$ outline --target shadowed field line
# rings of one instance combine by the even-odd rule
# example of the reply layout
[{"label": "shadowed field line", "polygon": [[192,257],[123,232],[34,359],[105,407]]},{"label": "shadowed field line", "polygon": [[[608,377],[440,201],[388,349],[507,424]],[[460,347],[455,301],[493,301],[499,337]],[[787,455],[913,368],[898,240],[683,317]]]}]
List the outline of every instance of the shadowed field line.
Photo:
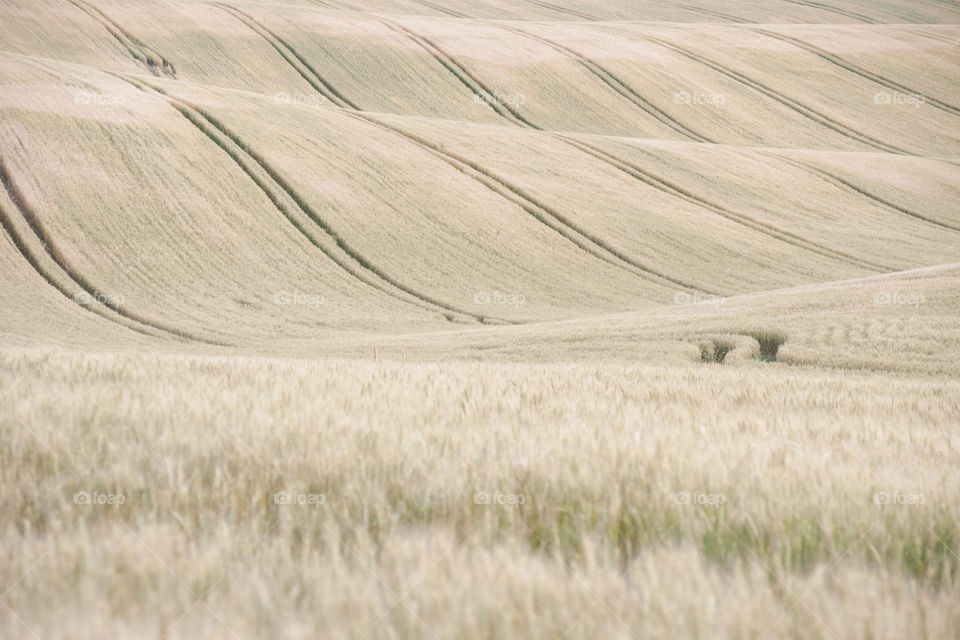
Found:
[{"label": "shadowed field line", "polygon": [[662,46],[712,69],[770,98],[809,119],[846,137],[885,152],[900,155],[912,155],[910,152],[888,144],[857,131],[769,87],[717,62],[708,59],[687,49],[656,37],[629,31],[621,31],[634,37]]},{"label": "shadowed field line", "polygon": [[[532,123],[508,104],[501,104],[495,98],[495,92],[432,40],[397,22],[384,16],[366,12],[366,16],[379,22],[388,28],[416,44],[424,50],[449,72],[475,96],[480,97],[499,116],[518,126],[541,130],[538,126]],[[323,83],[323,79],[318,76],[314,69],[315,81]]]},{"label": "shadowed field line", "polygon": [[653,174],[640,167],[591,144],[560,134],[550,134],[559,140],[611,165],[634,178],[665,193],[681,199],[748,228],[758,231],[769,237],[788,243],[795,247],[813,252],[822,256],[843,261],[862,268],[895,271],[895,268],[865,260],[806,239],[798,235],[745,215],[739,214],[691,193],[685,189]]},{"label": "shadowed field line", "polygon": [[594,76],[603,82],[621,96],[664,125],[692,140],[699,142],[712,142],[711,140],[685,126],[667,113],[648,101],[624,81],[600,65],[585,56],[570,48],[557,42],[510,25],[496,24],[499,28],[543,44],[577,61]]},{"label": "shadowed field line", "polygon": [[[142,64],[155,76],[165,75],[173,79],[177,78],[176,70],[173,65],[163,56],[127,31],[118,23],[102,11],[84,0],[66,0],[101,24],[127,51],[131,56]],[[157,62],[159,60],[159,70]]]},{"label": "shadowed field line", "polygon": [[922,215],[884,199],[839,176],[810,163],[787,157],[771,152],[761,152],[766,156],[796,167],[816,175],[838,187],[853,191],[881,205],[911,217],[944,229],[960,232],[960,227],[955,227],[940,221]]},{"label": "shadowed field line", "polygon": [[[166,99],[179,113],[225,152],[264,193],[271,202],[304,237],[353,278],[397,300],[430,312],[454,314],[482,322],[491,321],[510,324],[517,324],[508,320],[466,311],[417,291],[397,280],[369,262],[362,254],[347,243],[293,188],[288,182],[259,155],[217,119],[200,108],[182,99],[170,95],[160,88],[144,83],[148,87]],[[142,90],[147,90],[137,82],[128,78],[122,78]],[[318,228],[322,234],[311,233],[310,228]]]},{"label": "shadowed field line", "polygon": [[394,125],[388,124],[361,112],[344,112],[344,114],[401,136],[522,209],[537,220],[592,256],[635,275],[656,282],[709,293],[715,293],[693,284],[679,280],[639,262],[608,244],[602,239],[577,225],[556,210],[536,200],[521,189],[468,159],[439,147],[434,143],[416,134],[410,133]]},{"label": "shadowed field line", "polygon": [[918,31],[910,31],[909,33],[928,39],[941,42],[953,47],[960,46],[960,34],[956,37],[952,38],[938,34],[925,31]]},{"label": "shadowed field line", "polygon": [[501,104],[495,98],[495,93],[474,75],[431,40],[396,22],[385,17],[369,14],[369,17],[377,20],[395,32],[408,38],[426,51],[475,95],[481,97],[485,103],[500,116],[516,125],[536,129],[540,129],[507,104]]},{"label": "shadowed field line", "polygon": [[289,44],[248,14],[230,5],[217,2],[210,2],[210,4],[232,15],[247,26],[270,44],[284,59],[292,67],[319,93],[335,105],[346,108],[359,109],[359,107],[341,94],[319,74],[315,68]]},{"label": "shadowed field line", "polygon": [[[159,338],[153,331],[165,333],[180,339],[218,346],[232,346],[226,343],[196,336],[179,328],[171,327],[132,312],[111,300],[74,269],[63,256],[52,237],[16,185],[4,160],[0,157],[0,180],[9,198],[19,212],[29,228],[54,264],[92,299],[90,305],[80,305],[75,298],[40,262],[36,255],[28,248],[26,240],[19,234],[13,221],[6,213],[2,214],[4,228],[10,236],[18,250],[31,266],[52,286],[79,305],[111,321],[142,334]],[[97,305],[101,305],[121,318],[121,320],[105,312]]]},{"label": "shadowed field line", "polygon": [[413,2],[450,16],[458,18],[469,19],[470,17],[454,10],[446,8],[442,6],[426,0],[412,0]]},{"label": "shadowed field line", "polygon": [[837,66],[890,89],[906,94],[913,94],[923,96],[925,104],[929,104],[953,115],[960,115],[960,109],[938,99],[924,94],[904,85],[869,71],[855,64],[810,43],[796,38],[763,29],[757,28],[755,31],[781,41],[786,42],[816,55],[821,58]]},{"label": "shadowed field line", "polygon": [[[309,0],[312,2],[321,6],[332,9],[362,13],[368,16],[375,16],[375,13],[348,5],[342,2],[337,2],[334,0]],[[409,1],[431,9],[440,13],[453,17],[464,19],[472,19],[471,17],[456,11],[426,0],[409,0]],[[410,14],[413,15],[422,15],[420,14]]]},{"label": "shadowed field line", "polygon": [[661,2],[690,11],[740,24],[753,24],[751,21],[727,14],[722,13],[679,2],[673,2],[669,0],[660,0]]},{"label": "shadowed field line", "polygon": [[18,233],[12,217],[8,215],[4,208],[0,204],[0,224],[11,240],[15,248],[39,276],[66,298],[78,306],[108,321],[140,334],[155,338],[163,336],[163,334],[142,328],[121,315],[112,315],[107,309],[101,308],[99,300],[94,299],[88,304],[79,304],[73,294],[47,269],[40,263],[40,259],[31,251],[22,235]]},{"label": "shadowed field line", "polygon": [[[653,277],[681,287],[708,292],[702,288],[680,281],[640,263],[608,245],[602,240],[575,226],[561,214],[552,209],[533,200],[517,187],[508,183],[468,160],[439,149],[436,145],[424,139],[370,117],[362,113],[355,106],[339,103],[340,107],[353,110],[351,114],[366,122],[390,131],[411,141],[432,154],[521,208],[576,245],[593,256],[636,275],[647,278]],[[446,54],[437,49],[436,59],[458,77],[471,91],[477,91],[467,80],[475,80],[466,70],[462,76],[453,70],[462,68]],[[425,48],[436,47],[428,40],[392,21],[381,17],[385,23],[392,23],[406,35]],[[313,68],[305,64],[305,73],[313,73],[315,77],[309,80],[313,87],[322,80]],[[511,110],[510,114],[531,128],[537,128]],[[215,3],[225,10],[230,10],[228,6]]]},{"label": "shadowed field line", "polygon": [[601,20],[598,18],[578,11],[540,0],[523,0],[526,2],[535,6],[556,12],[575,17],[588,21],[597,22]]},{"label": "shadowed field line", "polygon": [[818,9],[852,18],[868,24],[883,24],[882,22],[867,16],[840,8],[822,3],[804,0],[782,0],[790,3]]},{"label": "shadowed field line", "polygon": [[[311,1],[325,8],[336,10],[345,10],[343,7],[336,4],[332,2],[325,0],[313,0]],[[351,8],[346,10],[355,11],[356,10]]]}]

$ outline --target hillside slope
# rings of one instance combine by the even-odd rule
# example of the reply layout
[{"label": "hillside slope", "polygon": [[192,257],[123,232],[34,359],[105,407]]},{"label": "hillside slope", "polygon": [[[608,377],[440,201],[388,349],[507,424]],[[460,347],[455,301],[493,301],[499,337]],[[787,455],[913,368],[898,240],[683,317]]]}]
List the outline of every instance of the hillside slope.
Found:
[{"label": "hillside slope", "polygon": [[45,1],[5,3],[0,34],[0,92],[4,282],[9,301],[0,328],[14,343],[44,342],[75,323],[75,339],[93,344],[184,344],[283,348],[284,340],[338,341],[353,334],[442,331],[464,324],[537,323],[656,308],[681,295],[735,295],[913,269],[960,260],[959,90],[949,79],[960,61],[951,9],[933,1],[893,17],[887,7],[783,2],[768,16],[746,6],[730,21],[702,3],[694,14],[681,2],[607,7],[608,15],[589,15],[586,7],[535,2],[444,7],[439,17],[433,3],[389,2],[361,11],[341,1],[288,4]]}]

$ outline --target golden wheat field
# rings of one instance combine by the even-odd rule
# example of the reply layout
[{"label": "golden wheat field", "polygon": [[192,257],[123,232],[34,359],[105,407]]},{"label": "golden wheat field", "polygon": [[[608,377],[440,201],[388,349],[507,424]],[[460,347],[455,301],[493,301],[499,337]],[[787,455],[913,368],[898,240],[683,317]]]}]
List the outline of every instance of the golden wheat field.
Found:
[{"label": "golden wheat field", "polygon": [[0,639],[269,639],[960,639],[960,2],[947,0],[0,0]]}]

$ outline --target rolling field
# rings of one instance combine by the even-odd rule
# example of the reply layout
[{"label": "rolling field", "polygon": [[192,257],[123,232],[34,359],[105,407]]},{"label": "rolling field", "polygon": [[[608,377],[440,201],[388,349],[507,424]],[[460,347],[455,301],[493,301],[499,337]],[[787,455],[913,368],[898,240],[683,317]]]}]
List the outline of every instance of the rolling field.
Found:
[{"label": "rolling field", "polygon": [[0,580],[0,638],[960,638],[960,4],[947,0],[721,2],[717,0],[370,0],[0,0]]}]

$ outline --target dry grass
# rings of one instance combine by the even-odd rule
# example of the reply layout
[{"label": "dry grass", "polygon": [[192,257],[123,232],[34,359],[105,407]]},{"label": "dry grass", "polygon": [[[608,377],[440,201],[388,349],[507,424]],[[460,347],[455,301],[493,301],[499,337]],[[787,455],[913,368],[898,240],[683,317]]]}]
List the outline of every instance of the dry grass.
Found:
[{"label": "dry grass", "polygon": [[[4,554],[6,635],[77,638],[164,633],[169,637],[293,637],[327,635],[358,637],[629,637],[903,637],[923,633],[947,639],[960,621],[957,593],[957,426],[960,386],[947,382],[767,370],[550,365],[430,365],[131,355],[105,356],[29,351],[3,354],[3,385],[10,390],[2,423]],[[123,495],[123,505],[76,505],[74,494]],[[322,504],[275,504],[274,495],[283,491],[322,498]],[[508,504],[482,505],[482,492]]]}]

